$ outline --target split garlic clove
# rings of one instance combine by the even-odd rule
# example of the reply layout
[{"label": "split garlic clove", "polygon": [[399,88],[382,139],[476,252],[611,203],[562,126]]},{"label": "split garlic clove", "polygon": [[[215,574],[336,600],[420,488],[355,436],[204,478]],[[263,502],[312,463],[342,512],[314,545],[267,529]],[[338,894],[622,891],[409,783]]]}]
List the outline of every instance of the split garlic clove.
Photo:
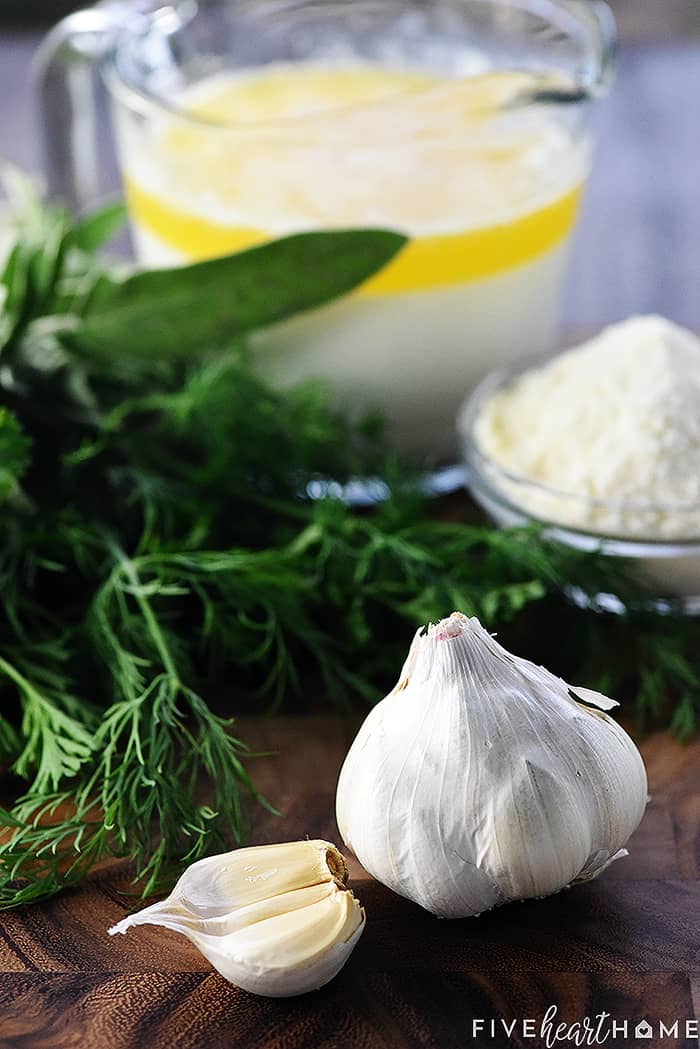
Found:
[{"label": "split garlic clove", "polygon": [[168,898],[125,918],[109,931],[110,935],[124,932],[138,924],[158,924],[187,936],[225,979],[250,992],[271,997],[284,997],[302,994],[325,985],[340,971],[357,943],[365,925],[365,912],[346,885],[348,874],[343,857],[333,844],[318,839],[242,849],[198,861],[184,872]]},{"label": "split garlic clove", "polygon": [[647,777],[640,754],[630,737],[605,713],[615,702],[591,690],[571,687],[548,671],[505,651],[476,619],[457,614],[416,634],[396,688],[370,712],[347,755],[337,787],[337,821],[344,841],[374,878],[441,917],[461,917],[477,914],[508,901],[549,895],[573,883],[594,877],[625,852],[623,847],[642,818],[647,799]]}]

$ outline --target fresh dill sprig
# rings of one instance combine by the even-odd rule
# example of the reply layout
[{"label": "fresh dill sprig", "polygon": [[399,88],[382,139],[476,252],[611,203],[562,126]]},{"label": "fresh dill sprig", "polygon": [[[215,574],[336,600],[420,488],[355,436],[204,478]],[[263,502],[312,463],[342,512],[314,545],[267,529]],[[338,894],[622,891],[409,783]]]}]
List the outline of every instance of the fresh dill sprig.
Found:
[{"label": "fresh dill sprig", "polygon": [[[645,614],[617,617],[584,612],[563,601],[562,592],[616,591],[625,581],[607,559],[564,549],[530,529],[495,530],[480,520],[441,520],[408,471],[386,457],[377,419],[351,423],[333,408],[319,384],[280,391],[259,374],[244,332],[347,291],[398,251],[404,240],[390,233],[308,234],[197,267],[133,276],[109,268],[93,255],[119,217],[115,208],[77,223],[30,197],[24,200],[24,220],[0,278],[4,298],[0,327],[0,758],[10,777],[5,796],[16,799],[0,812],[0,908],[41,900],[84,878],[95,864],[113,856],[129,859],[139,892],[146,895],[196,858],[244,841],[254,803],[269,804],[255,791],[247,748],[230,715],[235,711],[309,705],[309,694],[346,710],[358,698],[372,703],[391,685],[413,628],[459,608],[498,630],[521,654],[551,664],[567,678],[629,697],[640,719],[661,721],[687,736],[700,718],[700,657],[687,621]],[[356,513],[333,497],[307,499],[309,483],[379,472],[387,479],[389,497],[370,513]]]}]

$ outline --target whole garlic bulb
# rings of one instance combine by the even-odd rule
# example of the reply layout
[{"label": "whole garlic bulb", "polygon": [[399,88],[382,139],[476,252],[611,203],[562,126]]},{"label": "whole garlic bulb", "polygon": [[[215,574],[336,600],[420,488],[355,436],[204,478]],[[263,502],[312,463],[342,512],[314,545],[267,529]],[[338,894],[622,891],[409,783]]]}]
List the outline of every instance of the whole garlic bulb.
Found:
[{"label": "whole garlic bulb", "polygon": [[417,632],[396,688],[367,716],[344,762],[337,789],[337,820],[343,840],[369,872],[383,884],[439,916],[456,918],[473,915],[513,900],[550,895],[574,882],[595,877],[613,860],[625,854],[624,845],[641,820],[647,800],[647,781],[643,761],[631,738],[603,711],[617,704],[596,692],[570,688],[561,678],[503,649],[477,620],[454,612],[448,619]]},{"label": "whole garlic bulb", "polygon": [[343,857],[333,844],[318,839],[247,848],[197,861],[184,872],[168,898],[127,917],[109,930],[110,936],[140,924],[160,925],[185,935],[226,979],[244,989],[267,997],[287,997],[318,989],[332,979],[346,963],[365,926],[365,912],[346,885],[348,874]]}]

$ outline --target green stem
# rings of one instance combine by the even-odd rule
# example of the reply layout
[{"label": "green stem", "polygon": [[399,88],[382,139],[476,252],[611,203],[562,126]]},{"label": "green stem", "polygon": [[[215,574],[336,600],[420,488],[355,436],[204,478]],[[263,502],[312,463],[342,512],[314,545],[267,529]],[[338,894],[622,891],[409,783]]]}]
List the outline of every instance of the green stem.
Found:
[{"label": "green stem", "polygon": [[119,547],[114,547],[115,554],[123,572],[133,589],[133,595],[137,603],[151,635],[154,645],[166,672],[176,684],[180,685],[179,675],[168,645],[147,597],[142,593],[142,585],[134,561],[127,556]]}]

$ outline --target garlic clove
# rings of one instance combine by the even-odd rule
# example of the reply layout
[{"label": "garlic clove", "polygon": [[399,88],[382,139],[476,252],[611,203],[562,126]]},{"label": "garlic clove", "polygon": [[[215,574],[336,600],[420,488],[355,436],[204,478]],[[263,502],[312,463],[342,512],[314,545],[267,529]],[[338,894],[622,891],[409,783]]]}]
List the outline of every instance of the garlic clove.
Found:
[{"label": "garlic clove", "polygon": [[208,857],[193,864],[186,870],[172,892],[179,897],[188,910],[203,918],[213,917],[222,911],[229,911],[232,899],[238,907],[300,887],[334,880],[347,881],[347,870],[343,857],[332,843],[319,840],[300,841],[234,850],[221,856]]},{"label": "garlic clove", "polygon": [[167,899],[154,904],[122,920],[109,933],[125,933],[130,927],[143,924],[157,924],[185,934],[187,929],[216,936],[223,936],[285,912],[306,907],[325,898],[332,882],[324,882],[289,891],[250,903],[245,906],[226,911],[210,918],[202,919],[192,912],[183,901],[172,894]]},{"label": "garlic clove", "polygon": [[324,897],[303,908],[275,915],[222,937],[190,933],[190,939],[227,980],[253,993],[271,997],[287,997],[320,988],[332,979],[345,964],[363,930],[365,918],[361,907],[349,891],[328,884]]},{"label": "garlic clove", "polygon": [[168,898],[127,917],[109,930],[110,936],[140,924],[160,925],[187,936],[226,979],[251,992],[269,996],[290,996],[319,988],[335,976],[350,955],[365,926],[365,912],[346,885],[347,868],[340,852],[329,841],[313,840],[244,849],[199,861],[185,871]]}]

